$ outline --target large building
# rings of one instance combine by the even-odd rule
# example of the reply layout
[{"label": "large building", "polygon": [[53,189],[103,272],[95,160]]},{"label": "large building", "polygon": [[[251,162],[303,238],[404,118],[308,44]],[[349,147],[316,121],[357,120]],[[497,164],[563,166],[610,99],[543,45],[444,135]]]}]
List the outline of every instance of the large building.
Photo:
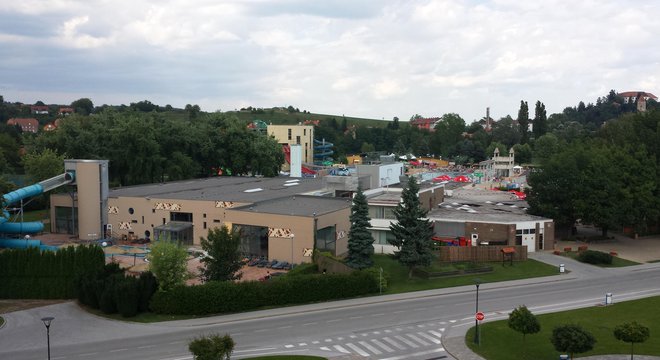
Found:
[{"label": "large building", "polygon": [[290,149],[291,145],[300,145],[301,157],[302,163],[312,164],[314,161],[314,126],[298,124],[299,125],[267,125],[267,133],[275,138],[278,143],[282,145],[287,156],[287,160],[284,166],[283,170],[289,170],[290,158]]}]

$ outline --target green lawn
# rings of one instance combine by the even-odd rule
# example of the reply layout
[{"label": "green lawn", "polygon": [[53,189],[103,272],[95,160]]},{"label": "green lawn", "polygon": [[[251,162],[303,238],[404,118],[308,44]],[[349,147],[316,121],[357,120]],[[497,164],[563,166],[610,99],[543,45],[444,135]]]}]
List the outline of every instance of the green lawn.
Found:
[{"label": "green lawn", "polygon": [[[23,213],[23,220],[24,222],[35,221],[39,221],[48,220],[49,218],[49,210],[45,209],[41,210],[29,211]],[[20,215],[18,215],[16,219],[16,221],[21,221],[20,219]],[[13,219],[14,213],[13,215],[12,213],[12,221]]]},{"label": "green lawn", "polygon": [[[616,256],[612,256],[612,264],[598,264],[593,266],[597,266],[609,268],[616,267],[624,267],[628,266],[639,265],[640,263],[625,259]],[[571,258],[578,261],[578,252],[563,252],[559,255]]]},{"label": "green lawn", "polygon": [[522,262],[514,262],[513,266],[506,264],[504,267],[501,262],[495,262],[491,263],[494,270],[492,273],[481,273],[426,280],[417,278],[408,279],[408,272],[407,268],[402,267],[398,262],[387,255],[374,255],[375,268],[381,267],[388,276],[388,288],[384,293],[391,294],[451,287],[474,284],[474,279],[478,278],[484,283],[521,279],[554,275],[558,274],[558,268],[554,266],[543,263],[533,260],[529,260]]},{"label": "green lawn", "polygon": [[[560,353],[556,351],[549,340],[554,327],[571,323],[577,323],[593,334],[597,342],[591,352],[583,353],[578,356],[588,356],[610,354],[630,354],[630,344],[615,339],[613,335],[614,327],[625,322],[635,321],[650,328],[650,338],[644,343],[635,345],[635,354],[660,356],[660,312],[654,310],[660,308],[660,296],[638,300],[618,303],[608,306],[600,306],[537,316],[541,326],[541,332],[526,337],[527,359],[550,360],[555,360],[559,358]],[[522,359],[522,335],[508,328],[507,320],[485,323],[480,326],[481,345],[477,346],[473,343],[474,333],[474,328],[470,329],[466,336],[466,342],[472,350],[489,360],[497,360]]]}]

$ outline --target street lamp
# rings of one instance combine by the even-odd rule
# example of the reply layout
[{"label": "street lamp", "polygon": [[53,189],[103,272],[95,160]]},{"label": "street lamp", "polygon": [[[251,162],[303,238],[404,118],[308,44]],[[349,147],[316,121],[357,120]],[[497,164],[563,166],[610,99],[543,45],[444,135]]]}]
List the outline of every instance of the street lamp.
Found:
[{"label": "street lamp", "polygon": [[475,344],[480,345],[479,322],[476,316],[476,315],[479,311],[479,287],[481,283],[481,279],[476,279],[474,280],[476,287],[476,300],[475,321],[475,333],[474,340]]},{"label": "street lamp", "polygon": [[293,252],[294,244],[295,234],[293,233],[290,234],[291,242],[291,264],[292,266],[294,262],[293,259]]},{"label": "street lamp", "polygon": [[51,321],[55,318],[53,317],[45,317],[41,319],[45,326],[47,330],[47,346],[48,356],[48,360],[50,360],[50,345],[49,334],[49,330],[51,323]]}]

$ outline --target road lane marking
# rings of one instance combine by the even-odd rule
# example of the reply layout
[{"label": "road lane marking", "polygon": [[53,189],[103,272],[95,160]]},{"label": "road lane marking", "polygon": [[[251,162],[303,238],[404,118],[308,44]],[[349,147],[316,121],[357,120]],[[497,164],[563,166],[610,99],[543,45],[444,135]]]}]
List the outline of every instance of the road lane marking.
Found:
[{"label": "road lane marking", "polygon": [[399,349],[400,350],[405,350],[406,348],[400,344],[388,337],[386,337],[382,339],[387,342],[391,345]]},{"label": "road lane marking", "polygon": [[[427,355],[440,352],[444,352],[446,350],[443,348],[438,348],[440,349],[435,349],[416,353],[403,355],[401,356],[397,356],[388,358],[380,359],[381,360],[400,360],[407,359],[411,357],[415,357],[420,356]],[[446,356],[445,356],[441,358],[446,358]]]},{"label": "road lane marking", "polygon": [[436,344],[441,344],[441,341],[427,334],[422,332],[418,332],[417,334],[422,337]]},{"label": "road lane marking", "polygon": [[[442,336],[442,333],[439,333],[435,331],[430,331],[428,332],[434,335],[439,338],[443,337]],[[443,329],[441,330],[439,331],[441,331],[445,330]]]},{"label": "road lane marking", "polygon": [[289,344],[288,344],[284,346],[286,347],[284,348],[291,348],[295,347],[295,345]]},{"label": "road lane marking", "polygon": [[365,341],[359,341],[358,343],[364,347],[368,349],[367,350],[372,352],[373,354],[378,355],[383,353]]},{"label": "road lane marking", "polygon": [[350,348],[361,356],[366,357],[370,356],[371,355],[364,351],[363,350],[352,343],[347,343],[346,346]]},{"label": "road lane marking", "polygon": [[[269,347],[269,348],[251,349],[242,350],[238,350],[232,351],[235,353],[243,353],[259,351],[273,350],[277,348],[273,347]],[[291,345],[289,346],[294,346],[292,345]]]},{"label": "road lane marking", "polygon": [[413,348],[417,348],[420,347],[416,344],[405,338],[401,336],[398,335],[394,337],[409,346]]},{"label": "road lane marking", "polygon": [[393,352],[394,350],[388,346],[384,344],[378,340],[376,339],[372,339],[371,341],[378,346],[383,349],[387,352]]},{"label": "road lane marking", "polygon": [[139,349],[145,349],[154,347],[157,345],[145,345],[147,346],[141,346],[137,348]]},{"label": "road lane marking", "polygon": [[339,351],[343,353],[351,354],[350,353],[350,352],[351,351],[347,350],[340,345],[334,345],[334,348]]},{"label": "road lane marking", "polygon": [[77,355],[80,357],[85,357],[95,355],[99,353],[97,352],[93,352],[95,353],[87,353]]},{"label": "road lane marking", "polygon": [[111,353],[125,351],[130,350],[126,348],[122,348],[120,349],[115,349],[108,351]]},{"label": "road lane marking", "polygon": [[405,335],[412,339],[424,346],[426,346],[430,345],[430,344],[423,340],[413,334],[407,334]]}]

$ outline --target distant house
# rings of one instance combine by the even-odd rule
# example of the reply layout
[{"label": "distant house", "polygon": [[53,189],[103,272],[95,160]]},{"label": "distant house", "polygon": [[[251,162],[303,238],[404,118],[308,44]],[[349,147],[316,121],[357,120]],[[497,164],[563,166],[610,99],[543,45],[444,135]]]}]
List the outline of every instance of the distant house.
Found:
[{"label": "distant house", "polygon": [[39,129],[39,123],[37,119],[31,118],[12,118],[7,121],[7,125],[12,126],[19,125],[23,132],[28,132],[37,133]]},{"label": "distant house", "polygon": [[41,115],[46,114],[46,116],[49,112],[49,107],[45,105],[33,105],[30,107],[31,113],[31,114],[36,115]]},{"label": "distant house", "polygon": [[410,121],[411,126],[416,126],[417,128],[426,130],[431,132],[435,131],[435,125],[442,119],[438,117],[433,117],[435,118],[417,118]]},{"label": "distant house", "polygon": [[46,124],[43,128],[43,130],[48,132],[49,131],[53,131],[58,127],[54,124],[56,123],[48,123],[50,124]]},{"label": "distant house", "polygon": [[656,96],[650,93],[639,91],[628,91],[626,92],[618,93],[618,96],[621,96],[623,99],[625,104],[630,103],[635,103],[636,101],[638,111],[642,112],[646,111],[646,102],[650,99],[657,101],[658,99]]},{"label": "distant house", "polygon": [[58,115],[63,116],[67,116],[74,113],[74,109],[70,107],[61,107],[58,112]]}]

